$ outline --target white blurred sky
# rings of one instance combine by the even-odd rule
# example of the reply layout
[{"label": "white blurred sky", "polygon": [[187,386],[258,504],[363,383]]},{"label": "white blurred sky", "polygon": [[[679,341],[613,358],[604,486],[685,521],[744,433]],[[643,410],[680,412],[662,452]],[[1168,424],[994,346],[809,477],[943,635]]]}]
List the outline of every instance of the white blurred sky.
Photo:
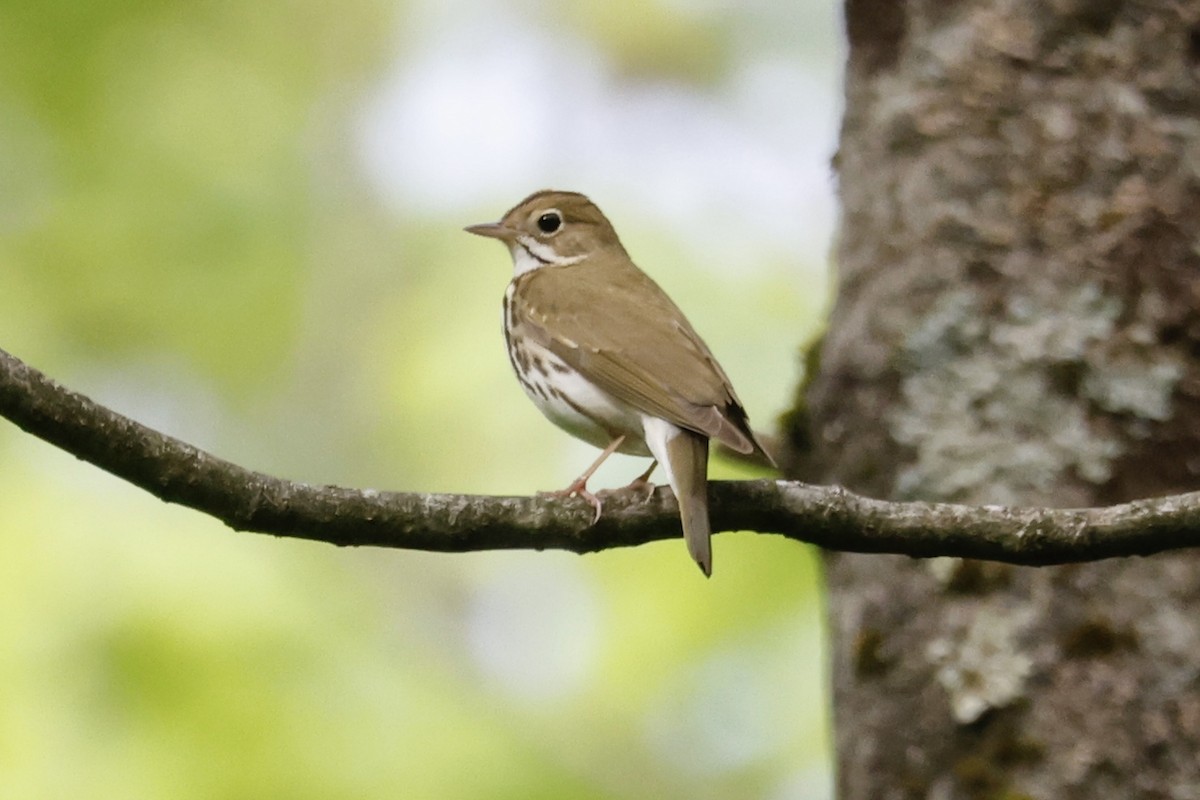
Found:
[{"label": "white blurred sky", "polygon": [[363,111],[358,148],[368,177],[384,199],[398,212],[451,212],[494,207],[497,216],[527,193],[545,187],[583,191],[607,209],[606,197],[619,196],[627,211],[652,215],[708,256],[718,255],[725,269],[755,270],[756,253],[827,253],[834,219],[833,179],[830,167],[840,115],[838,7],[827,2],[762,0],[741,5],[711,0],[675,0],[680,14],[720,15],[749,46],[734,48],[733,64],[713,87],[629,80],[595,45],[554,23],[546,3],[512,0],[424,0],[400,22],[396,62]]}]

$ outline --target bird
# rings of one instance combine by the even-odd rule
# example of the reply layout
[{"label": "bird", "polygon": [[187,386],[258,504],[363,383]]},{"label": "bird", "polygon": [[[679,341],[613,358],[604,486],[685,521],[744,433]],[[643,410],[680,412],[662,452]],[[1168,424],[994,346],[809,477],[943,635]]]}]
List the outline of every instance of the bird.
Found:
[{"label": "bird", "polygon": [[706,577],[713,573],[707,491],[707,463],[711,438],[744,455],[756,454],[773,466],[775,462],[752,430],[745,410],[723,368],[676,304],[629,256],[610,221],[588,197],[576,192],[545,189],[527,196],[495,222],[466,226],[466,232],[500,241],[509,248],[514,270],[503,299],[503,328],[510,362],[524,391],[548,419],[567,432],[603,451],[589,468],[558,495],[576,495],[591,503],[599,521],[602,502],[586,488],[588,479],[612,452],[653,458],[650,468],[629,486],[647,485],[656,464],[661,464],[678,503],[683,534],[689,552]]}]

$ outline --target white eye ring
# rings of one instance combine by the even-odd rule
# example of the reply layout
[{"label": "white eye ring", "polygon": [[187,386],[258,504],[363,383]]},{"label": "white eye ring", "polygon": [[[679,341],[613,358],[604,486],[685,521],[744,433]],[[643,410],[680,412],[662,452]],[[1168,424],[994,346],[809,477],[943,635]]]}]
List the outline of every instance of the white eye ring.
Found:
[{"label": "white eye ring", "polygon": [[556,209],[549,209],[538,216],[535,222],[537,228],[543,235],[552,236],[561,231],[563,224],[563,219],[561,213]]}]

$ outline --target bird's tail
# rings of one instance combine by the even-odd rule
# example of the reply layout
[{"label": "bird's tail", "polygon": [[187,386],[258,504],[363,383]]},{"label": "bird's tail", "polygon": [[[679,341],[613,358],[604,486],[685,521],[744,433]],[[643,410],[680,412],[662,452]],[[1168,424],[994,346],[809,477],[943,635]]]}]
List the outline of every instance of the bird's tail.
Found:
[{"label": "bird's tail", "polygon": [[666,443],[667,459],[666,468],[667,476],[678,502],[685,541],[689,552],[706,576],[710,576],[712,569],[711,545],[710,541],[711,531],[708,508],[707,481],[708,438],[687,430],[680,430],[678,434],[668,439]]}]

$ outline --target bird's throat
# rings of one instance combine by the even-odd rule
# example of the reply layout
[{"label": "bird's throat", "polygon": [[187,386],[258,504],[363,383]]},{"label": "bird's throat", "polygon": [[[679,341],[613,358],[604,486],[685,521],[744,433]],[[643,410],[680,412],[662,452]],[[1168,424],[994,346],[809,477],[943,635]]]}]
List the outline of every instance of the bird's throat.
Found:
[{"label": "bird's throat", "polygon": [[510,246],[514,267],[514,277],[544,267],[567,266],[579,263],[585,259],[587,255],[563,256],[556,253],[552,247],[535,239],[531,236],[523,235],[516,238]]}]

